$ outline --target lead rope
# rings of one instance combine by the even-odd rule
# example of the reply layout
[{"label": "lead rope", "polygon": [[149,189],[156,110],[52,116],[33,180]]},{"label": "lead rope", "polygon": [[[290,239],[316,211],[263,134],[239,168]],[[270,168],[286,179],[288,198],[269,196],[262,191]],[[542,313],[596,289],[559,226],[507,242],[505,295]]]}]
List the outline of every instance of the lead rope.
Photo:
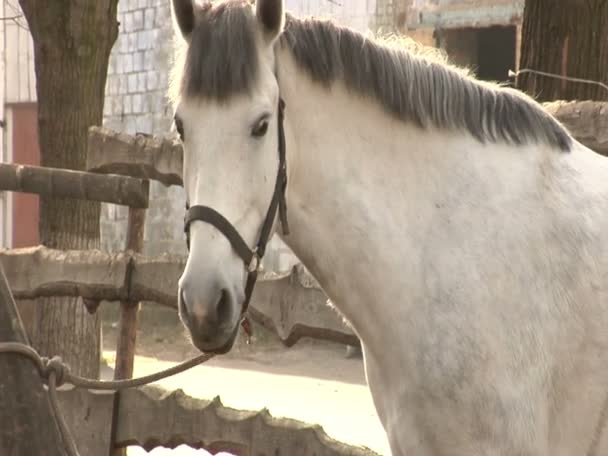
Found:
[{"label": "lead rope", "polygon": [[42,357],[31,346],[16,342],[1,342],[0,347],[0,353],[21,355],[33,362],[40,376],[48,387],[49,396],[54,417],[60,431],[69,456],[80,456],[77,447],[61,412],[56,389],[64,384],[70,384],[77,387],[93,390],[101,390],[118,391],[138,387],[161,380],[185,371],[195,366],[204,363],[215,356],[211,354],[204,354],[197,356],[170,368],[145,376],[133,379],[109,381],[94,380],[78,376],[71,373],[68,366],[57,356],[50,358]]}]

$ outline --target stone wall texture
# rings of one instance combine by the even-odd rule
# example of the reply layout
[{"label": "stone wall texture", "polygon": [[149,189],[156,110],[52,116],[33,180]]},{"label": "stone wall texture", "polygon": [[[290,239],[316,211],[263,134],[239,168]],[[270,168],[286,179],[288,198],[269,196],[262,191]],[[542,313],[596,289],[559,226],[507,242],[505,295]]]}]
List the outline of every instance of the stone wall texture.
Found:
[{"label": "stone wall texture", "polygon": [[[159,135],[171,135],[172,113],[166,96],[170,63],[172,58],[173,23],[171,19],[170,0],[121,0],[118,5],[118,19],[120,23],[120,32],[110,60],[104,111],[104,123],[108,128],[133,134],[140,133]],[[151,182],[150,205],[147,215],[144,249],[146,254],[159,254],[164,252],[185,253],[185,244],[181,225],[185,202],[184,190],[179,187],[167,188],[156,182]],[[108,250],[122,250],[125,244],[127,217],[127,208],[113,205],[103,205],[101,223],[102,247]]]}]

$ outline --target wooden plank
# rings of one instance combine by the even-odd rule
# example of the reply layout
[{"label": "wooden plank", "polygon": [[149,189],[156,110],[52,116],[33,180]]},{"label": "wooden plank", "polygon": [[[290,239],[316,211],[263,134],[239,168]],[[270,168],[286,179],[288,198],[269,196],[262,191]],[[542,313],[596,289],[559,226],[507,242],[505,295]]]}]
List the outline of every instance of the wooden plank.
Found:
[{"label": "wooden plank", "polygon": [[[327,303],[327,297],[321,289],[301,267],[296,267],[287,275],[267,275],[260,278],[253,293],[250,309],[251,318],[277,334],[285,346],[292,346],[301,339],[307,337],[320,340],[326,340],[355,346],[359,344],[358,338],[337,311]],[[136,256],[131,281],[131,296],[141,301],[153,301],[171,307],[177,308],[176,297],[179,279],[185,266],[186,257],[165,255],[154,258]]]},{"label": "wooden plank", "polygon": [[579,142],[601,154],[608,156],[608,102],[582,101],[556,101],[544,104],[545,109],[563,123],[564,125]]},{"label": "wooden plank", "polygon": [[148,204],[149,184],[147,180],[115,175],[104,176],[92,173],[52,168],[10,164],[0,164],[0,191],[4,190],[40,194],[61,198],[71,198],[119,204],[139,208],[147,208]]},{"label": "wooden plank", "polygon": [[[4,265],[15,297],[19,299],[32,299],[39,296],[83,296],[86,302],[103,300],[136,302],[151,301],[177,309],[177,284],[186,262],[186,257],[168,254],[153,258],[131,253],[110,254],[98,251],[60,251],[39,247],[23,249],[0,251],[0,260]],[[358,343],[353,332],[336,311],[327,305],[327,298],[317,285],[309,279],[303,268],[295,268],[290,274],[283,276],[261,276],[252,298],[251,317],[269,329],[276,332],[285,345],[291,346],[304,337],[327,340],[353,345]]]},{"label": "wooden plank", "polygon": [[140,135],[134,136],[124,133],[119,133],[103,127],[91,127],[89,131],[87,165],[87,170],[99,173],[111,173],[156,180],[167,186],[172,185],[182,185],[182,147],[180,142],[163,138]]},{"label": "wooden plank", "polygon": [[66,385],[57,390],[57,394],[63,416],[72,433],[74,439],[81,456],[108,456],[111,447],[112,435],[113,408],[115,392],[111,391],[91,391],[83,389],[79,389]]},{"label": "wooden plank", "polygon": [[328,299],[321,289],[301,267],[295,267],[289,275],[260,281],[253,294],[250,312],[252,319],[276,333],[286,346],[292,346],[304,337],[341,343],[354,346],[359,344],[358,339],[350,327],[336,310],[327,303]]},{"label": "wooden plank", "polygon": [[[138,301],[131,301],[123,300],[121,303],[121,315],[120,319],[117,343],[117,353],[114,380],[132,378],[136,339],[139,305]],[[129,252],[141,252],[143,249],[143,245],[145,218],[145,210],[141,209],[134,209],[130,208],[127,232],[126,250]]]},{"label": "wooden plank", "polygon": [[[0,85],[0,146],[0,162],[4,162],[8,161],[8,145],[5,141],[5,133],[7,122],[5,99],[6,95],[7,78],[6,63],[7,52],[5,44],[6,28],[6,21],[0,21],[0,49],[4,50],[4,57],[0,59],[0,75],[4,75],[4,80]],[[8,229],[9,225],[12,221],[12,215],[9,210],[8,203],[9,194],[4,192],[0,192],[0,248],[9,246],[9,236]],[[5,2],[0,0],[0,17],[5,17]]]},{"label": "wooden plank", "polygon": [[[34,455],[67,456],[60,432],[56,424],[49,400],[38,371],[31,361],[22,356],[2,353],[0,357],[0,425],[0,454],[8,456]],[[27,343],[27,338],[20,319],[3,270],[0,264],[0,342],[16,342]]]},{"label": "wooden plank", "polygon": [[128,274],[130,258],[126,253],[115,253],[111,254],[95,250],[84,251],[76,250],[66,251],[49,249],[42,246],[10,250],[0,250],[0,262],[4,267],[11,288],[16,299],[34,299],[39,297],[62,296],[82,297],[86,299],[117,301],[128,298],[128,285],[125,281]]},{"label": "wooden plank", "polygon": [[157,257],[148,257],[140,255],[135,255],[134,264],[130,284],[130,292],[132,299],[140,301],[153,301],[162,305],[177,309],[177,298],[178,282],[180,277],[184,270],[187,258],[183,256],[171,254],[164,254]]},{"label": "wooden plank", "polygon": [[223,406],[218,397],[211,401],[196,399],[188,396],[179,390],[170,393],[158,387],[150,386],[143,388],[123,391],[118,412],[118,427],[114,444],[121,446],[138,445],[149,451],[158,446],[174,448],[182,444],[186,444],[194,448],[201,448],[213,453],[225,451],[242,456],[273,455],[307,456],[312,455],[337,456],[378,456],[375,452],[363,447],[350,446],[332,439],[317,425],[311,425],[290,419],[273,417],[265,410],[254,412],[237,410]]}]

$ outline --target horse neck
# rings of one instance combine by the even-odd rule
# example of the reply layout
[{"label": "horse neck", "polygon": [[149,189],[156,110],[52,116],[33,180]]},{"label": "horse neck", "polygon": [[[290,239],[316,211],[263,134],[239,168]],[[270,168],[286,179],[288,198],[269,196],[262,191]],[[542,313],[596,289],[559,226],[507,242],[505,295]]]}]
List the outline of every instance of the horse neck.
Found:
[{"label": "horse neck", "polygon": [[[433,253],[425,241],[428,231],[438,224],[437,209],[456,201],[464,205],[472,196],[485,198],[495,185],[508,185],[514,174],[523,179],[530,177],[525,163],[512,163],[513,148],[495,147],[490,155],[481,144],[462,134],[426,131],[390,116],[376,103],[349,92],[338,82],[328,89],[311,81],[296,65],[284,50],[279,56],[279,77],[281,94],[287,103],[286,120],[289,172],[288,200],[291,235],[284,240],[318,281],[335,305],[351,323],[368,348],[381,350],[388,340],[399,340],[408,312],[415,311],[425,293],[420,282],[422,265]],[[538,156],[530,152],[528,160]]]}]

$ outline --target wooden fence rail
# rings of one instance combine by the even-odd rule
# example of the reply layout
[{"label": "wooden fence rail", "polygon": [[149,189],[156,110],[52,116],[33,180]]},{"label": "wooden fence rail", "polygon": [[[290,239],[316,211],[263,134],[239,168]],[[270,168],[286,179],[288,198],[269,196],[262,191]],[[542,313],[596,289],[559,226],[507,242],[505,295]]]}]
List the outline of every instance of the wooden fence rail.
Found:
[{"label": "wooden fence rail", "polygon": [[[0,261],[4,266],[13,294],[18,299],[32,299],[43,296],[81,296],[90,305],[103,300],[129,302],[151,301],[177,309],[177,283],[185,265],[186,257],[174,255],[164,255],[157,257],[148,257],[130,252],[108,253],[94,250],[86,251],[70,251],[54,250],[40,246],[31,248],[8,250],[0,250]],[[299,266],[289,274],[280,276],[263,274],[252,298],[251,315],[254,320],[276,333],[285,345],[291,346],[304,337],[308,337],[353,345],[358,343],[356,336],[338,313],[328,305],[326,296]]]},{"label": "wooden fence rail", "polygon": [[172,185],[182,186],[183,153],[181,144],[177,141],[164,138],[139,135],[135,136],[96,126],[89,129],[87,164],[87,168],[90,172],[119,174],[159,181],[167,186]]},{"label": "wooden fence rail", "polygon": [[119,175],[100,175],[92,173],[60,169],[21,165],[0,163],[0,191],[7,191],[32,193],[61,198],[70,198],[118,204],[138,208],[148,208],[149,184],[147,180]]},{"label": "wooden fence rail", "polygon": [[193,448],[201,448],[211,452],[230,451],[241,456],[268,455],[306,456],[313,455],[342,456],[379,456],[368,448],[349,445],[330,439],[320,426],[306,424],[292,419],[272,417],[267,411],[243,411],[225,407],[217,397],[211,401],[192,398],[180,390],[169,392],[154,385],[121,392],[118,408],[113,414],[114,394],[67,388],[57,392],[68,422],[72,428],[78,430],[75,434],[78,447],[83,455],[96,456],[107,456],[112,433],[111,425],[113,421],[118,425],[114,431],[114,445],[119,448],[134,445],[140,446],[148,451],[158,446],[175,447],[184,443]]}]

